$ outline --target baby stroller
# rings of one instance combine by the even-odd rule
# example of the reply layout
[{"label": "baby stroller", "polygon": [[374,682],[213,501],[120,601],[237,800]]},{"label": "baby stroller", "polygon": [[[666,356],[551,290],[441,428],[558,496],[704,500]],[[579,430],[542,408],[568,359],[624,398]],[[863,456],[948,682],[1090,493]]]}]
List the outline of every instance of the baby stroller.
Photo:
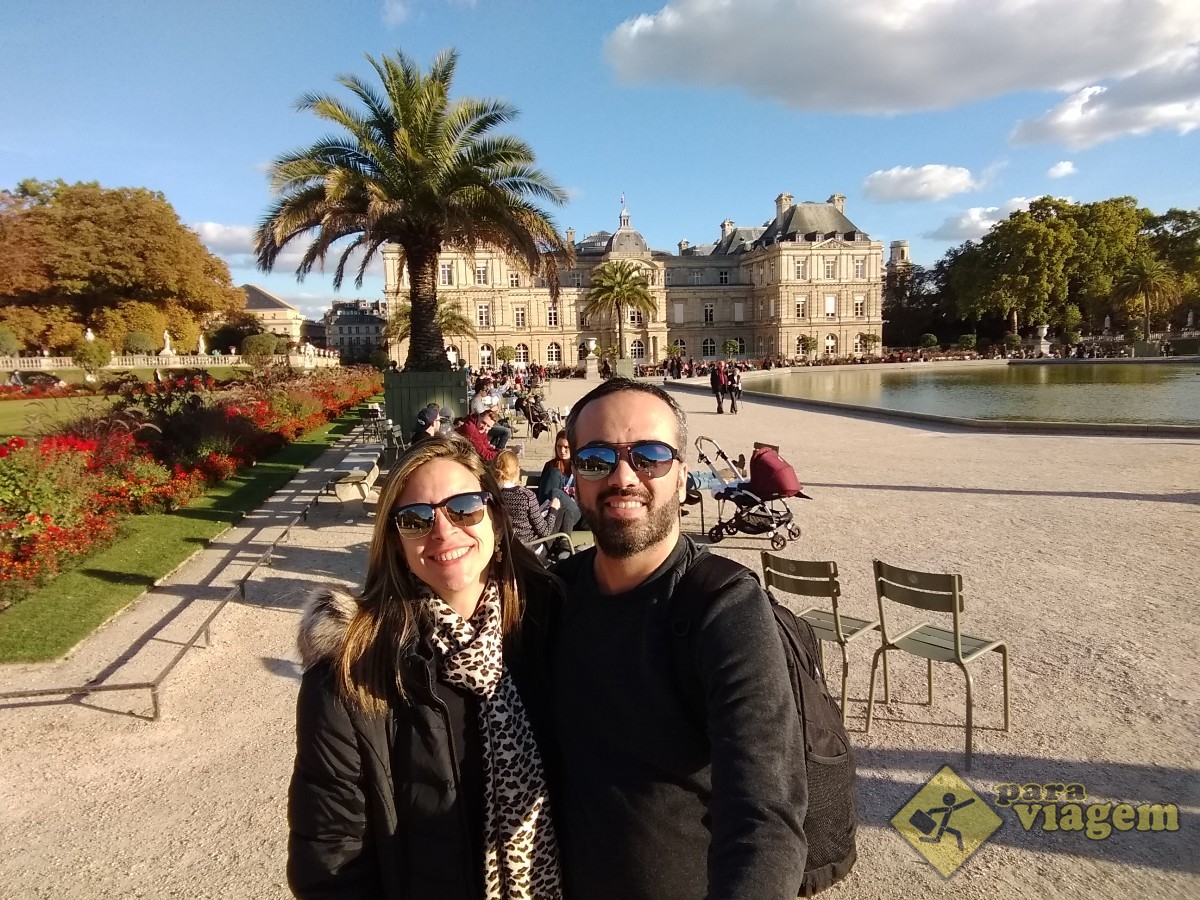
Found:
[{"label": "baby stroller", "polygon": [[552,408],[548,409],[544,406],[541,396],[537,394],[531,394],[519,401],[520,410],[525,417],[529,425],[529,432],[532,439],[538,439],[542,434],[553,430],[559,419],[557,411]]},{"label": "baby stroller", "polygon": [[[799,540],[801,531],[785,501],[789,497],[812,499],[804,494],[793,468],[780,457],[775,448],[769,445],[757,445],[750,459],[748,478],[742,468],[734,464],[714,440],[701,435],[695,442],[699,462],[709,468],[712,474],[709,487],[718,504],[718,520],[708,531],[710,542],[717,543],[727,534],[770,535],[772,550],[784,550],[789,539]],[[705,452],[705,445],[711,445],[712,456]],[[720,470],[715,461],[720,459],[725,468]],[[727,506],[732,509],[729,518],[725,517]]]}]

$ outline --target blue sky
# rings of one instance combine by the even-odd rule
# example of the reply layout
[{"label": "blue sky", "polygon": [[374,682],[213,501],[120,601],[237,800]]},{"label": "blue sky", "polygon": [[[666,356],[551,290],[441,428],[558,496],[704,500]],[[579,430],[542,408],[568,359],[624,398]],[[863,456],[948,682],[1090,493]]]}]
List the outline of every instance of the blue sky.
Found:
[{"label": "blue sky", "polygon": [[713,241],[725,217],[750,227],[772,217],[777,193],[818,201],[842,192],[850,220],[877,240],[909,239],[914,260],[926,264],[1032,198],[1048,193],[1083,202],[1130,194],[1152,210],[1200,207],[1200,3],[1188,0],[865,0],[836,5],[814,0],[611,0],[589,3],[554,0],[178,0],[5,0],[0,7],[0,110],[0,187],[31,177],[158,189],[230,266],[235,283],[255,282],[317,316],[333,297],[380,297],[380,275],[334,295],[330,278],[316,273],[298,284],[287,259],[270,275],[253,268],[249,236],[271,199],[265,168],[278,153],[311,143],[327,130],[310,114],[295,112],[294,101],[306,91],[336,92],[337,74],[370,72],[363,56],[402,50],[425,65],[444,47],[460,50],[457,95],[505,98],[522,112],[508,129],[533,145],[540,166],[570,193],[570,203],[552,212],[562,230],[614,230],[623,194],[634,224],[654,248]]}]

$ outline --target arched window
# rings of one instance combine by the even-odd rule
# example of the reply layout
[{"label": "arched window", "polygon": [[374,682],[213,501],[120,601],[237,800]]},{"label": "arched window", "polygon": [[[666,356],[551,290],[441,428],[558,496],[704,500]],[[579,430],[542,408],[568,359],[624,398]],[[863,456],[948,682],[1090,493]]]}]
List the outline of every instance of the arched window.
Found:
[{"label": "arched window", "polygon": [[643,342],[640,340],[633,340],[630,345],[630,354],[632,359],[637,360],[643,360],[645,357],[645,348]]},{"label": "arched window", "polygon": [[482,344],[479,349],[480,365],[483,366],[488,366],[493,364],[494,354],[493,347],[489,344]]},{"label": "arched window", "polygon": [[803,343],[803,336],[798,336],[796,340],[796,346],[795,353],[797,357],[805,357],[806,355],[805,349]]},{"label": "arched window", "polygon": [[550,343],[547,348],[547,361],[552,364],[561,364],[562,360],[562,351],[561,346],[557,343]]},{"label": "arched window", "polygon": [[864,352],[863,335],[860,333],[855,335],[853,346],[853,352],[856,354],[860,354]]},{"label": "arched window", "polygon": [[756,343],[757,347],[756,351],[759,356],[763,355],[765,347],[764,339],[762,335],[758,335]]},{"label": "arched window", "polygon": [[714,338],[705,338],[702,343],[702,356],[705,358],[711,358],[716,356],[716,342]]},{"label": "arched window", "polygon": [[687,353],[686,344],[685,340],[681,339],[676,339],[671,343],[679,349],[679,354],[681,358],[686,357]]},{"label": "arched window", "polygon": [[580,362],[586,360],[588,356],[588,348],[586,342],[581,342],[578,346],[578,358]]},{"label": "arched window", "polygon": [[736,354],[744,356],[746,353],[746,343],[744,338],[740,337],[737,340],[738,349]]},{"label": "arched window", "polygon": [[838,340],[836,336],[832,334],[826,335],[824,347],[826,356],[836,356],[838,351]]},{"label": "arched window", "polygon": [[518,343],[515,348],[516,351],[515,362],[528,364],[529,360],[529,349],[527,345],[523,343]]}]

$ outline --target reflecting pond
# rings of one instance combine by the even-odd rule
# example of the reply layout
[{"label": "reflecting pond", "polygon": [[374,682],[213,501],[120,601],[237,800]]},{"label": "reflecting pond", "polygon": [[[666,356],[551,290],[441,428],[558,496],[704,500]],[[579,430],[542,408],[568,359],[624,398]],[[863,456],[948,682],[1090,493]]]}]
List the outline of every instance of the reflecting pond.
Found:
[{"label": "reflecting pond", "polygon": [[784,375],[751,379],[745,389],[788,396],[951,417],[1099,423],[1179,424],[1200,425],[1200,363],[1071,363],[949,367],[934,363],[900,369],[881,364],[857,367],[820,367]]}]

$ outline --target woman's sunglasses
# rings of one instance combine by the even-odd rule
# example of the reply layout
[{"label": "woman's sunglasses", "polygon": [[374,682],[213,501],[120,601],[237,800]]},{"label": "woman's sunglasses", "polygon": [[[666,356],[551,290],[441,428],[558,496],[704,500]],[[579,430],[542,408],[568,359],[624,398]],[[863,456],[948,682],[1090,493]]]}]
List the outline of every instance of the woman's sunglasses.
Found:
[{"label": "woman's sunglasses", "polygon": [[436,504],[416,503],[398,507],[391,512],[390,518],[403,538],[417,539],[428,535],[433,528],[437,510],[442,509],[447,520],[453,525],[460,528],[479,524],[483,519],[486,507],[491,498],[489,493],[480,491],[454,495]]},{"label": "woman's sunglasses", "polygon": [[572,461],[575,472],[581,478],[592,482],[609,477],[615,470],[623,457],[637,474],[655,479],[667,474],[675,460],[680,459],[679,452],[668,444],[656,441],[640,441],[626,444],[595,443],[581,448],[574,454]]}]

